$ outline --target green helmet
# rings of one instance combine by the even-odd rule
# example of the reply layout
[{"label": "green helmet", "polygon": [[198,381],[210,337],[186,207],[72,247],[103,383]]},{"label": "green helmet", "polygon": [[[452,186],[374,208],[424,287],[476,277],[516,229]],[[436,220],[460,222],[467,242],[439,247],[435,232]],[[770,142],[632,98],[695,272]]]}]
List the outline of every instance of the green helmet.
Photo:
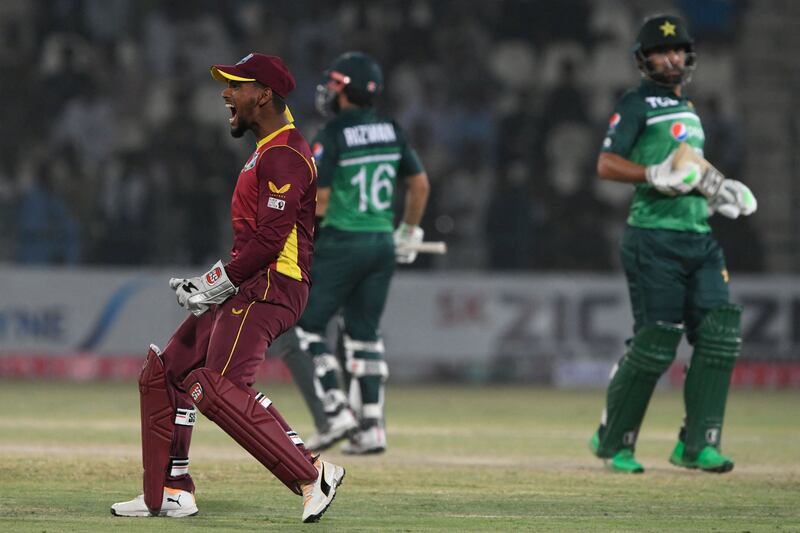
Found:
[{"label": "green helmet", "polygon": [[325,79],[324,83],[317,86],[316,108],[324,115],[338,112],[338,94],[344,93],[350,102],[359,106],[367,107],[372,105],[374,98],[383,90],[383,73],[378,63],[369,56],[361,52],[352,51],[340,55],[324,73]]},{"label": "green helmet", "polygon": [[[684,21],[680,17],[669,15],[657,15],[646,18],[639,31],[633,47],[633,52],[639,69],[644,76],[662,85],[673,86],[689,82],[696,65],[696,55],[694,51],[694,40],[691,36]],[[683,49],[686,53],[686,58],[684,66],[679,75],[668,75],[656,72],[648,59],[648,53],[660,49]]]}]

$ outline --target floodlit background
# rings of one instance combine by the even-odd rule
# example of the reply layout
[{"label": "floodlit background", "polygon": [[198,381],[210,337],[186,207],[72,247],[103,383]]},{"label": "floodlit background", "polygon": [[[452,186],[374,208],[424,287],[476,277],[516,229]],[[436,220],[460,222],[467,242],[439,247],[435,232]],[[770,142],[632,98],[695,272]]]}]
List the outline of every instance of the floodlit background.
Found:
[{"label": "floodlit background", "polygon": [[[236,175],[254,146],[251,139],[231,139],[219,85],[208,76],[210,63],[232,63],[253,50],[283,56],[299,83],[288,100],[300,130],[311,140],[322,122],[312,103],[322,70],[340,53],[356,48],[370,53],[383,65],[387,89],[378,107],[399,119],[420,154],[432,181],[431,203],[423,224],[427,239],[448,242],[447,256],[424,256],[397,277],[383,326],[394,379],[466,380],[602,386],[631,329],[627,296],[616,250],[633,187],[598,180],[593,169],[613,103],[623,90],[639,82],[630,49],[642,17],[659,12],[682,13],[696,38],[699,65],[688,91],[698,109],[707,136],[705,156],[726,174],[748,183],[760,201],[757,215],[734,221],[713,217],[714,231],[725,248],[734,298],[745,305],[745,350],[734,381],[742,385],[800,386],[800,155],[800,4],[791,1],[681,0],[672,2],[591,0],[535,1],[410,0],[406,1],[262,1],[4,0],[0,5],[0,85],[4,101],[0,153],[0,376],[132,377],[149,341],[163,344],[183,316],[166,287],[168,276],[195,274],[227,255],[231,241],[229,202]],[[271,360],[265,373],[286,378],[279,362]],[[668,381],[681,382],[678,365]]]}]

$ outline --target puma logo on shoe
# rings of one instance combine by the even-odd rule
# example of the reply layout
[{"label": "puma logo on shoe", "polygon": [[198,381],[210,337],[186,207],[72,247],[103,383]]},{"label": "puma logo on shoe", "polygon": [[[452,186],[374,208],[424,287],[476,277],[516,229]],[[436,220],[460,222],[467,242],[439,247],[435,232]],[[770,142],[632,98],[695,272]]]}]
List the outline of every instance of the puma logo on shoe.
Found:
[{"label": "puma logo on shoe", "polygon": [[181,495],[180,493],[176,499],[175,499],[168,497],[166,499],[167,502],[171,502],[176,503],[179,507],[183,507],[182,506],[179,500],[180,500]]},{"label": "puma logo on shoe", "polygon": [[322,462],[321,479],[321,489],[323,493],[324,493],[326,497],[329,496],[330,490],[331,488],[326,479],[325,472],[325,464],[326,463]]}]

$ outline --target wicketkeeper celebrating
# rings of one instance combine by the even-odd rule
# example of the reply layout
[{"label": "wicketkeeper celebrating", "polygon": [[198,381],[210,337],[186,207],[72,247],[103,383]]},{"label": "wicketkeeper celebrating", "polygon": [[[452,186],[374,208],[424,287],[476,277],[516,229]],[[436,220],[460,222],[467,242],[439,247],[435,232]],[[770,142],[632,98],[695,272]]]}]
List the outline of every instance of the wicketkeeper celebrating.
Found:
[{"label": "wicketkeeper celebrating", "polygon": [[682,90],[695,68],[694,43],[682,19],[661,15],[648,18],[640,29],[633,52],[643,78],[639,87],[626,92],[616,106],[596,167],[601,178],[634,184],[635,191],[621,246],[621,257],[627,278],[634,319],[634,335],[612,374],[600,427],[590,441],[590,448],[615,471],[641,473],[645,469],[633,458],[636,441],[645,412],[658,379],[672,364],[683,332],[694,348],[684,385],[686,418],[669,461],[678,466],[712,472],[728,472],[735,466],[732,460],[720,453],[721,432],[731,373],[740,350],[740,307],[729,303],[728,276],[721,248],[711,234],[707,219],[714,211],[731,218],[755,213],[756,201],[750,190],[739,181],[726,179],[712,169],[703,172],[696,163],[676,164],[675,152],[682,141],[701,153],[705,139],[699,116]]},{"label": "wicketkeeper celebrating", "polygon": [[144,494],[133,500],[112,505],[111,513],[118,516],[189,516],[197,513],[188,455],[191,433],[196,417],[195,407],[229,434],[291,490],[304,498],[303,522],[317,521],[330,504],[345,473],[344,469],[312,456],[269,399],[251,388],[258,365],[263,360],[265,349],[276,337],[294,325],[305,306],[309,289],[309,270],[312,251],[317,173],[309,146],[293,124],[284,100],[296,83],[281,58],[252,53],[234,65],[216,65],[211,68],[213,78],[228,85],[221,94],[231,113],[231,134],[237,138],[252,130],[257,140],[256,149],[239,173],[231,205],[234,240],[230,263],[219,262],[200,277],[169,280],[180,305],[191,312],[162,351],[152,344],[140,377],[144,482]]}]

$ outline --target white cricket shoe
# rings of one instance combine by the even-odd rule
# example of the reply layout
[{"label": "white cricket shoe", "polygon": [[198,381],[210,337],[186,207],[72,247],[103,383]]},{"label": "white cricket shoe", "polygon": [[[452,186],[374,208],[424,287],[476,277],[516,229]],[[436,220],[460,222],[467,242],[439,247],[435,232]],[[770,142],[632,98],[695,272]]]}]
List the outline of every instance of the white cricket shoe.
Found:
[{"label": "white cricket shoe", "polygon": [[360,455],[381,453],[385,451],[387,446],[385,429],[380,425],[376,425],[367,429],[358,431],[352,436],[348,442],[343,445],[341,449],[342,453],[350,455]]},{"label": "white cricket shoe", "polygon": [[[196,515],[198,512],[194,496],[191,492],[165,487],[163,497],[161,509],[157,516],[177,518]],[[129,501],[116,503],[111,506],[111,514],[115,516],[134,517],[149,517],[151,514],[145,503],[143,494],[141,494],[134,499]]]},{"label": "white cricket shoe", "polygon": [[339,441],[352,435],[356,432],[359,426],[354,414],[349,408],[345,407],[340,410],[335,416],[328,417],[329,427],[327,431],[315,433],[308,438],[305,444],[308,449],[314,452],[322,451],[330,447]]},{"label": "white cricket shoe", "polygon": [[302,519],[304,523],[317,522],[328,508],[335,497],[338,486],[342,484],[343,479],[345,475],[345,470],[343,467],[324,461],[317,456],[314,463],[319,473],[316,481],[307,483],[302,486],[302,490],[304,499],[304,507]]}]

